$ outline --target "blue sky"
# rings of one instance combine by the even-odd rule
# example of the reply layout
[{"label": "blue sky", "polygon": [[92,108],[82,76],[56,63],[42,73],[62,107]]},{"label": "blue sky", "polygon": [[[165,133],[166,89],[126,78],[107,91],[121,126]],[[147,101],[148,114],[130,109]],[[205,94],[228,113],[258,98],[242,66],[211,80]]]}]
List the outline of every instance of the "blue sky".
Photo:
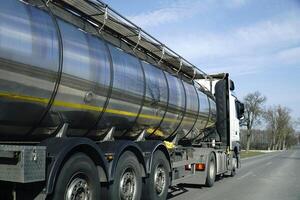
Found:
[{"label": "blue sky", "polygon": [[105,0],[110,6],[122,14],[128,17],[149,33],[193,63],[199,68],[208,73],[229,72],[236,85],[238,98],[242,98],[248,93],[258,90],[267,97],[267,106],[281,104],[293,110],[292,115],[296,118],[300,118],[300,0],[180,0],[158,0],[154,1],[138,0]]}]

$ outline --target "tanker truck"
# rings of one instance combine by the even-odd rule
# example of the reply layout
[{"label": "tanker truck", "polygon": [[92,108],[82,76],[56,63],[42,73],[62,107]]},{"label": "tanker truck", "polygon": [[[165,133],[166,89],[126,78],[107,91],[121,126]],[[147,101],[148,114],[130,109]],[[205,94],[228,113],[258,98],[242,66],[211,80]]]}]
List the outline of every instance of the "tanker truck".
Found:
[{"label": "tanker truck", "polygon": [[234,93],[234,83],[227,73],[208,75],[101,1],[93,0],[1,0],[0,15],[0,191],[1,199],[39,199],[66,200],[81,199],[85,200],[108,199],[136,200],[143,199],[155,200],[167,198],[169,186],[181,183],[199,183],[211,187],[217,177],[226,174],[234,176],[239,166],[239,121],[243,116],[243,104],[239,102]]}]

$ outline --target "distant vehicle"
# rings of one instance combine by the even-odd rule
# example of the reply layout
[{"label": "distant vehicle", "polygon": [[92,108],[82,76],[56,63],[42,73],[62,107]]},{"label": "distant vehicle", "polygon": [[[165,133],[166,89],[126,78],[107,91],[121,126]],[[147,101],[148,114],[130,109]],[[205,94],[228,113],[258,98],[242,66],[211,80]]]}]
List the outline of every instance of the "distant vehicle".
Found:
[{"label": "distant vehicle", "polygon": [[216,176],[226,174],[235,175],[238,166],[239,144],[239,120],[243,115],[243,106],[233,94],[235,84],[230,79],[228,74],[207,75],[102,2],[93,0],[53,0],[49,1],[35,0],[12,0],[1,2],[0,13],[0,187],[1,199],[52,199],[56,200],[91,199],[116,199],[133,200],[144,199],[167,199],[169,185],[181,182],[188,182],[196,179],[198,183],[213,186]]}]

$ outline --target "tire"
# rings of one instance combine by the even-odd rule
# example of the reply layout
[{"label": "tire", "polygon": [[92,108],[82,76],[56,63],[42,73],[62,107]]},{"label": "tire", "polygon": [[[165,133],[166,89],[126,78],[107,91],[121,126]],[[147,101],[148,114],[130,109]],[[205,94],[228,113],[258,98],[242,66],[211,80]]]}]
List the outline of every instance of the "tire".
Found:
[{"label": "tire", "polygon": [[142,176],[141,172],[140,165],[136,157],[132,152],[128,151],[124,153],[123,154],[119,159],[117,165],[114,178],[114,183],[110,185],[110,198],[108,199],[117,200],[139,200],[141,199],[142,187]]},{"label": "tire", "polygon": [[231,170],[230,176],[233,177],[236,175],[236,167],[232,167],[234,168]]},{"label": "tire", "polygon": [[213,153],[212,152],[209,156],[207,171],[207,176],[205,185],[208,187],[212,187],[214,184],[216,177],[216,161],[215,157]]},{"label": "tire", "polygon": [[[170,177],[169,175],[170,171],[170,167],[169,162],[163,152],[158,150],[154,153],[151,167],[151,171],[149,176],[145,181],[144,185],[143,186],[143,199],[150,200],[163,200],[167,199],[169,184],[170,186]],[[157,182],[162,183],[157,185],[160,185],[158,186],[154,183]]]},{"label": "tire", "polygon": [[86,155],[82,153],[76,153],[66,162],[61,170],[57,179],[53,195],[50,199],[55,200],[72,200],[71,195],[75,196],[80,197],[80,195],[85,195],[91,200],[96,200],[100,199],[100,182],[98,178],[98,174],[97,169],[93,161]]},{"label": "tire", "polygon": [[233,164],[230,174],[230,176],[233,177],[236,175],[237,165],[237,161],[238,163],[237,158],[235,154],[234,155],[232,159],[233,159],[233,163],[232,166]]}]

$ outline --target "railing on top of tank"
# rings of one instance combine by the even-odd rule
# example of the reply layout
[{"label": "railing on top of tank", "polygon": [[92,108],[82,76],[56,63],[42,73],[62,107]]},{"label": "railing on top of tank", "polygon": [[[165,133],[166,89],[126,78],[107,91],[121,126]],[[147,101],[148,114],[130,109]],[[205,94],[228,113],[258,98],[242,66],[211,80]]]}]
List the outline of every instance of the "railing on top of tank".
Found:
[{"label": "railing on top of tank", "polygon": [[202,71],[181,56],[159,41],[142,29],[110,7],[106,4],[99,0],[51,0],[49,1],[62,4],[64,9],[65,8],[74,12],[74,8],[79,15],[90,23],[98,28],[100,34],[102,32],[109,32],[113,31],[115,35],[116,34],[131,47],[133,51],[138,50],[145,53],[149,56],[156,60],[158,64],[164,63],[177,73],[182,73],[187,77],[191,79],[205,79],[212,80],[213,78],[209,75]]}]

